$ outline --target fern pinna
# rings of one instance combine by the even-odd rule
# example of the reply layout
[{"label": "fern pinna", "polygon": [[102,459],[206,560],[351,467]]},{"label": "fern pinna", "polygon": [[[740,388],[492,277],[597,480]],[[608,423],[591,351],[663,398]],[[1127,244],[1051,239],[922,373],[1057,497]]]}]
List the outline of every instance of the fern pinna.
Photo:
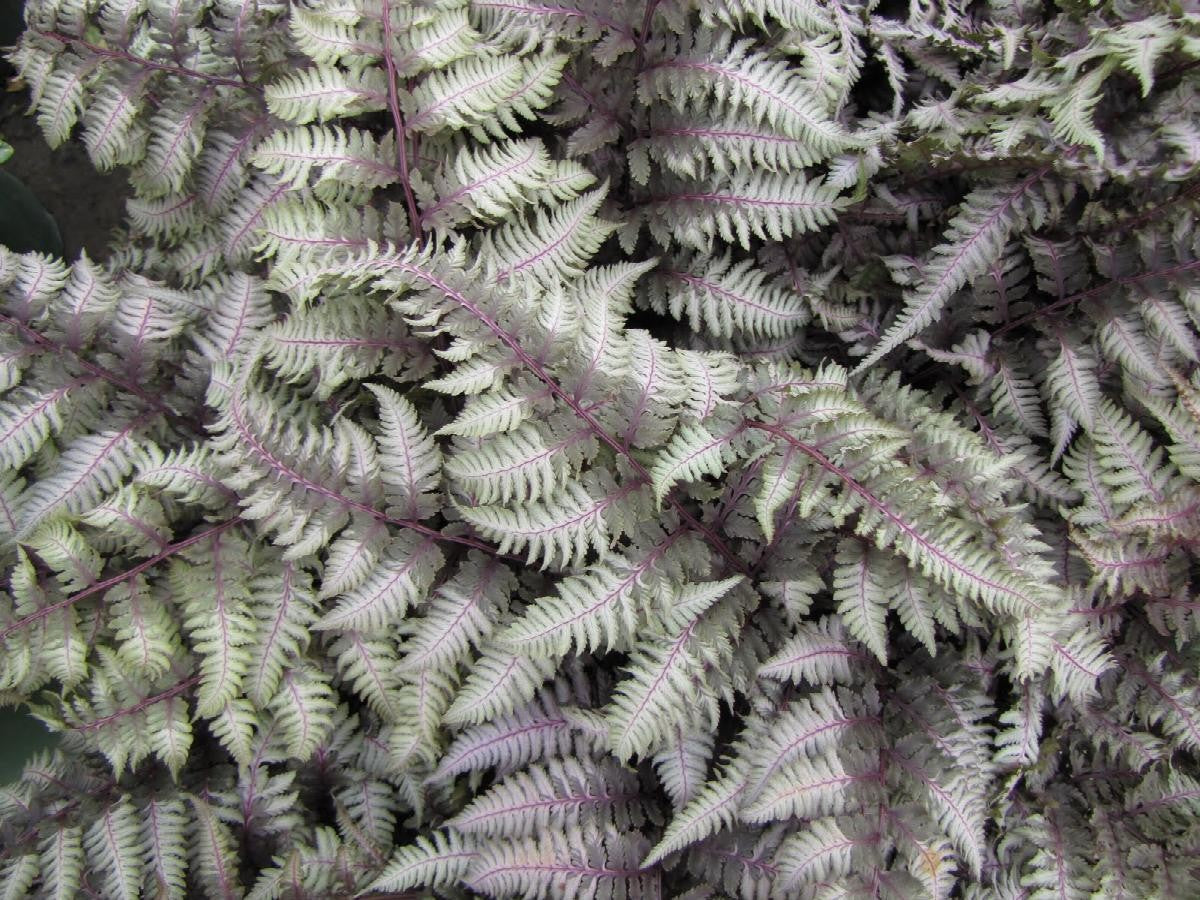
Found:
[{"label": "fern pinna", "polygon": [[0,549],[9,578],[0,626],[0,700],[27,707],[62,737],[0,795],[0,889],[9,897],[1192,897],[1199,882],[1200,694],[1194,548],[1200,538],[1200,254],[1195,236],[1200,19],[1180,5],[728,0],[444,0],[29,0],[27,32],[13,54],[49,142],[80,136],[98,168],[128,169],[128,216],[103,263],[0,252]]}]

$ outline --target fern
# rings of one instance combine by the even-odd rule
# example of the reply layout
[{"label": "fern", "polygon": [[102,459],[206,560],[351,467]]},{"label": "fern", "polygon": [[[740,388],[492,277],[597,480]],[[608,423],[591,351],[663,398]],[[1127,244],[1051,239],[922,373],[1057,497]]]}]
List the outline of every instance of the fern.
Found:
[{"label": "fern", "polygon": [[62,736],[0,794],[0,895],[327,898],[389,894],[505,897],[1184,896],[1197,881],[1196,760],[1200,747],[1195,546],[1200,538],[1200,423],[1195,23],[1164,4],[886,6],[809,0],[205,3],[30,0],[14,61],[50,145],[79,137],[96,167],[129,181],[127,216],[102,261],[0,252],[0,696]]}]

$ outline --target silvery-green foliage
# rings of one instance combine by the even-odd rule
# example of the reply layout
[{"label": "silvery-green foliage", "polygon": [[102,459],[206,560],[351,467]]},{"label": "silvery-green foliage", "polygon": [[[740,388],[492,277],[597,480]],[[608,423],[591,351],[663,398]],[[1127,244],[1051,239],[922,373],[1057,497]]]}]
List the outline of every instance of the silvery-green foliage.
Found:
[{"label": "silvery-green foliage", "polygon": [[63,738],[0,795],[0,888],[5,896],[212,897],[1190,897],[1197,882],[1200,731],[1195,549],[1200,537],[1200,263],[1196,234],[1200,18],[1175,3],[866,3],[855,0],[297,0],[28,0],[28,30],[13,54],[49,142],[81,138],[97,167],[128,172],[128,217],[104,263],[0,252],[0,554],[7,577],[0,613],[0,702],[27,705]]}]

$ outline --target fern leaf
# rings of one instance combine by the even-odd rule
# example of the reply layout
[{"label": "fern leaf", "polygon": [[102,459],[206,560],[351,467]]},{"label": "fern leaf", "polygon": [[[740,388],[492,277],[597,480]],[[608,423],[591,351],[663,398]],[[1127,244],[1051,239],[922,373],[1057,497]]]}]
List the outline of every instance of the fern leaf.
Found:
[{"label": "fern leaf", "polygon": [[423,213],[424,227],[449,230],[471,221],[483,223],[499,222],[512,212],[539,197],[551,172],[550,160],[544,144],[537,139],[507,141],[483,148],[463,147],[435,177],[432,186],[437,200],[427,206]]},{"label": "fern leaf", "polygon": [[413,406],[396,392],[378,385],[368,385],[379,404],[381,429],[379,437],[381,460],[385,468],[384,484],[391,488],[390,498],[399,505],[403,516],[414,519],[426,518],[433,510],[432,498],[426,496],[437,487],[441,462],[441,454],[431,436],[426,432]]},{"label": "fern leaf", "polygon": [[1084,75],[1072,80],[1068,89],[1048,99],[1046,103],[1050,117],[1054,124],[1055,135],[1073,143],[1084,144],[1093,150],[1098,157],[1103,158],[1105,153],[1105,145],[1103,137],[1093,120],[1092,115],[1101,98],[1101,89],[1105,80],[1115,67],[1113,60],[1106,60]]},{"label": "fern leaf", "polygon": [[255,148],[253,162],[260,169],[275,176],[292,191],[310,186],[318,197],[334,197],[342,195],[346,188],[367,189],[381,188],[393,183],[397,176],[395,166],[385,160],[395,157],[390,140],[378,141],[366,131],[325,126],[309,126],[275,132]]},{"label": "fern leaf", "polygon": [[869,647],[883,666],[887,664],[887,637],[885,621],[889,605],[888,596],[894,587],[896,573],[886,557],[863,546],[860,541],[845,539],[839,545],[833,587],[835,600],[838,604],[838,613],[850,633]]},{"label": "fern leaf", "polygon": [[451,579],[439,587],[424,616],[415,622],[412,633],[402,648],[403,654],[398,666],[400,673],[410,675],[420,670],[447,670],[463,660],[471,647],[477,647],[492,631],[494,621],[507,607],[510,595],[516,588],[515,578],[509,570],[493,559],[486,559],[473,551],[468,560]]},{"label": "fern leaf", "polygon": [[809,819],[840,814],[845,811],[848,803],[845,793],[850,786],[860,780],[860,776],[847,773],[839,759],[833,755],[811,759],[797,759],[783,769],[753,801],[744,805],[739,814],[742,821],[761,825],[772,821],[793,818]]},{"label": "fern leaf", "polygon": [[647,204],[642,213],[653,237],[665,248],[676,242],[708,254],[716,237],[749,249],[751,238],[780,241],[795,235],[816,230],[835,221],[839,213],[850,201],[820,180],[805,181],[794,176],[754,173],[710,180],[702,185],[669,192]]},{"label": "fern leaf", "polygon": [[780,847],[776,855],[780,887],[796,888],[803,884],[815,882],[832,883],[852,872],[853,851],[857,841],[847,836],[839,827],[836,820],[831,818],[822,818],[813,821],[804,829],[788,837]]},{"label": "fern leaf", "polygon": [[502,645],[532,656],[553,658],[565,656],[573,645],[579,653],[628,645],[640,619],[640,608],[635,599],[639,581],[645,577],[656,557],[652,555],[635,566],[622,558],[610,558],[582,574],[569,576],[559,583],[557,594],[536,599],[521,616],[499,634],[497,640]]},{"label": "fern leaf", "polygon": [[195,814],[194,849],[195,865],[189,871],[210,895],[224,897],[239,896],[242,892],[238,875],[237,856],[234,837],[228,825],[220,819],[210,803],[200,797],[189,797]]},{"label": "fern leaf", "polygon": [[367,578],[354,589],[339,596],[335,607],[324,614],[313,627],[319,629],[343,629],[366,630],[376,629],[399,621],[409,607],[416,605],[424,596],[443,560],[442,555],[432,541],[407,533],[395,539]]},{"label": "fern leaf", "polygon": [[1041,171],[1013,186],[977,189],[966,197],[959,212],[950,222],[943,242],[934,247],[916,285],[905,294],[904,308],[878,343],[856,369],[856,373],[863,371],[930,325],[953,295],[1001,256],[1008,241],[1023,219],[1026,196],[1042,177]]},{"label": "fern leaf", "polygon": [[135,420],[115,430],[85,435],[73,441],[56,461],[53,471],[33,484],[21,498],[21,517],[17,533],[18,538],[27,536],[53,513],[61,511],[70,514],[77,514],[94,505],[103,494],[113,491],[132,468],[132,456],[136,443],[132,434],[137,424]]},{"label": "fern leaf", "polygon": [[630,143],[630,170],[648,175],[650,158],[675,175],[690,178],[705,178],[711,171],[721,175],[737,171],[764,170],[772,172],[795,171],[819,162],[824,157],[803,140],[783,134],[779,130],[736,115],[730,115],[718,122],[697,122],[682,116],[671,117],[653,127],[649,136]]},{"label": "fern leaf", "polygon": [[624,830],[642,821],[637,780],[634,773],[613,763],[582,763],[570,758],[562,761],[552,760],[509,776],[475,799],[445,825],[462,834],[505,839],[525,837],[545,832],[548,828],[561,829],[566,822],[582,827],[588,824],[613,821]]},{"label": "fern leaf", "polygon": [[140,159],[149,135],[144,123],[139,120],[138,114],[142,103],[146,79],[138,78],[124,84],[106,83],[93,93],[82,114],[83,130],[82,138],[92,161],[100,171],[108,171],[119,165],[129,165]]},{"label": "fern leaf", "polygon": [[58,408],[65,404],[67,396],[82,389],[81,382],[69,382],[49,392],[34,395],[21,390],[10,395],[0,407],[0,465],[6,469],[18,469],[34,455],[51,434],[62,426]]},{"label": "fern leaf", "polygon": [[303,125],[315,120],[322,122],[385,108],[387,93],[382,70],[369,67],[357,73],[329,66],[318,65],[280,78],[265,87],[265,96],[269,110],[278,117],[298,125]]},{"label": "fern leaf", "polygon": [[479,55],[460,60],[439,71],[431,72],[406,99],[406,127],[418,132],[431,133],[446,129],[463,129],[481,125],[507,97],[518,91],[524,74],[521,60],[509,55],[494,56]]},{"label": "fern leaf", "polygon": [[640,643],[630,657],[629,676],[620,682],[606,716],[610,729],[610,744],[618,759],[625,760],[659,750],[668,728],[680,724],[713,728],[719,715],[716,698],[702,687],[704,658],[692,645],[694,627],[688,626],[672,640]]},{"label": "fern leaf", "polygon": [[679,810],[691,801],[703,783],[713,751],[714,737],[711,732],[704,729],[686,729],[681,726],[676,726],[663,749],[654,755],[652,762],[660,783],[670,798],[674,809]]},{"label": "fern leaf", "polygon": [[994,762],[1003,766],[1031,765],[1037,761],[1043,725],[1042,721],[1044,696],[1042,692],[1032,684],[1022,684],[1014,707],[1000,714],[1000,723],[1007,727],[997,733],[996,739],[997,749]]},{"label": "fern leaf", "polygon": [[132,671],[152,679],[166,674],[181,649],[178,632],[169,610],[154,593],[143,578],[134,578],[110,591],[105,599],[112,609],[114,636],[118,641],[117,656]]},{"label": "fern leaf", "polygon": [[191,171],[202,145],[206,121],[212,105],[212,95],[210,91],[193,92],[185,91],[177,94],[169,93],[158,101],[158,108],[147,125],[148,137],[144,154],[135,167],[131,178],[143,195],[151,198],[180,192]]},{"label": "fern leaf", "polygon": [[743,40],[727,48],[718,43],[709,50],[677,55],[645,69],[639,79],[639,95],[648,105],[655,96],[673,103],[682,113],[684,101],[700,96],[713,98],[720,109],[745,109],[757,122],[766,122],[787,136],[803,140],[813,153],[824,157],[863,146],[863,141],[846,133],[825,114],[802,79],[796,78],[786,63],[749,50],[753,41]]},{"label": "fern leaf", "polygon": [[535,838],[524,838],[509,842],[491,842],[481,847],[479,855],[468,874],[468,882],[472,890],[494,896],[518,895],[533,898],[553,896],[617,896],[655,897],[660,891],[658,872],[643,873],[636,863],[645,842],[633,836],[627,837],[609,831],[601,842],[573,827],[560,832],[551,831]]},{"label": "fern leaf", "polygon": [[493,270],[493,280],[502,283],[520,279],[530,279],[536,283],[547,285],[559,279],[582,275],[588,262],[616,226],[596,218],[596,214],[607,190],[607,185],[602,186],[573,200],[562,203],[547,212],[537,209],[532,222],[516,221],[487,233],[480,252]]},{"label": "fern leaf", "polygon": [[137,812],[126,796],[101,813],[88,830],[85,842],[88,856],[93,865],[93,871],[103,875],[103,889],[106,896],[134,900],[141,896],[143,858],[146,850]]},{"label": "fern leaf", "polygon": [[198,565],[187,565],[178,561],[172,572],[173,585],[179,596],[187,598],[185,625],[194,649],[201,657],[197,710],[200,715],[212,716],[239,695],[243,678],[251,663],[250,648],[253,642],[257,624],[253,618],[249,585],[249,563],[244,542],[224,535],[217,535],[211,541],[210,550],[199,557]]},{"label": "fern leaf", "polygon": [[173,779],[177,780],[189,757],[194,740],[191,712],[186,699],[178,694],[155,701],[145,712],[145,726],[150,736],[150,746],[154,754],[167,768]]},{"label": "fern leaf", "polygon": [[395,699],[396,721],[389,730],[387,743],[389,766],[400,772],[415,768],[426,770],[436,762],[439,729],[451,704],[457,681],[457,674],[422,670],[413,674],[397,693]]},{"label": "fern leaf", "polygon": [[544,52],[535,56],[526,57],[522,62],[520,77],[515,88],[500,97],[493,115],[484,119],[473,131],[482,140],[487,134],[497,138],[507,137],[506,132],[520,132],[523,127],[521,119],[535,120],[539,117],[537,112],[554,102],[555,89],[570,58],[563,53]]},{"label": "fern leaf", "polygon": [[[656,282],[656,290],[651,293],[651,303],[656,310],[669,312],[676,319],[686,319],[693,330],[704,331],[719,337],[731,337],[737,334],[759,337],[779,338],[789,334],[807,322],[810,315],[797,294],[768,282],[767,277],[748,260],[735,262],[727,255],[714,259],[682,260],[678,268],[664,273]],[[705,268],[697,272],[697,264]]]},{"label": "fern leaf", "polygon": [[413,844],[397,850],[382,873],[370,885],[370,890],[402,892],[421,887],[429,889],[446,888],[463,879],[479,853],[473,846],[456,834],[434,831],[428,836],[420,835]]},{"label": "fern leaf", "polygon": [[1097,362],[1081,347],[1075,346],[1061,338],[1059,353],[1046,372],[1047,386],[1052,396],[1061,403],[1068,413],[1090,431],[1094,428],[1096,411],[1101,398],[1100,388],[1095,373]]},{"label": "fern leaf", "polygon": [[386,723],[398,721],[399,713],[395,698],[400,682],[396,668],[396,651],[393,639],[367,636],[355,631],[341,634],[329,647],[330,654],[335,657],[340,678],[369,708]]},{"label": "fern leaf", "polygon": [[39,874],[40,860],[36,853],[27,853],[12,858],[0,873],[0,900],[20,900],[30,896],[32,887]]},{"label": "fern leaf", "polygon": [[557,755],[568,755],[574,751],[576,741],[575,722],[572,712],[562,708],[554,701],[542,698],[486,723],[466,728],[446,750],[430,780],[436,782],[467,772],[475,772],[498,766],[505,770],[515,770],[537,760]]},{"label": "fern leaf", "polygon": [[862,653],[848,644],[840,618],[829,616],[815,622],[800,623],[794,634],[775,655],[766,660],[759,669],[759,676],[799,683],[804,682],[814,685],[827,684],[832,682],[849,683],[852,679],[851,659],[864,657]]},{"label": "fern leaf", "polygon": [[556,487],[574,476],[583,460],[579,444],[591,435],[589,431],[574,431],[557,440],[553,432],[531,423],[455,454],[446,462],[446,473],[481,504],[520,502],[529,503],[553,493]]},{"label": "fern leaf", "polygon": [[336,694],[326,678],[311,666],[298,665],[284,673],[280,687],[270,705],[275,717],[276,735],[288,757],[303,761],[310,758],[320,743],[325,740],[332,726]]},{"label": "fern leaf", "polygon": [[674,485],[681,480],[698,481],[702,476],[721,477],[730,459],[734,454],[731,445],[737,431],[715,436],[699,423],[684,423],[661,452],[650,472],[651,481],[657,503],[661,504]]},{"label": "fern leaf", "polygon": [[83,872],[84,857],[80,826],[63,822],[55,825],[42,840],[40,861],[43,891],[51,900],[70,900],[78,895]]},{"label": "fern leaf", "polygon": [[[482,395],[469,397],[459,415],[452,421],[438,430],[438,435],[454,435],[471,438],[482,438],[511,431],[525,421],[532,412],[532,404],[528,397],[502,390]],[[449,470],[452,460],[447,460],[447,474],[451,474]]]},{"label": "fern leaf", "polygon": [[769,730],[752,749],[748,761],[747,798],[757,797],[781,771],[792,762],[799,759],[817,760],[828,757],[844,739],[843,733],[869,720],[845,714],[832,691],[826,689],[800,701],[792,703],[782,715],[772,721]]},{"label": "fern leaf", "polygon": [[683,849],[729,826],[735,821],[746,785],[745,779],[737,768],[729,768],[699,789],[691,801],[675,814],[666,828],[659,842],[642,861],[642,866],[647,868],[657,864],[671,854]]},{"label": "fern leaf", "polygon": [[608,545],[604,512],[617,498],[611,496],[595,497],[584,485],[577,482],[566,482],[552,494],[539,501],[515,508],[487,506],[461,508],[462,515],[486,537],[497,542],[501,553],[507,553],[510,549],[525,550],[530,564],[541,560],[543,568],[554,564],[557,558],[562,566],[579,565],[591,547],[603,555]]},{"label": "fern leaf", "polygon": [[440,69],[453,62],[478,52],[481,36],[473,27],[466,8],[437,9],[436,14],[419,16],[415,22],[398,35],[401,53],[396,60],[396,66],[399,71],[409,76],[427,69]]},{"label": "fern leaf", "polygon": [[1116,664],[1103,642],[1095,635],[1081,629],[1063,644],[1055,642],[1051,665],[1054,676],[1054,688],[1059,695],[1066,695],[1080,705],[1097,696],[1096,682],[1105,672]]},{"label": "fern leaf", "polygon": [[556,666],[554,660],[528,658],[518,654],[507,654],[489,650],[483,653],[444,716],[444,721],[450,725],[477,724],[511,712],[529,701],[543,682],[554,674]]},{"label": "fern leaf", "polygon": [[298,6],[292,11],[288,21],[289,29],[298,50],[318,63],[332,65],[341,61],[344,56],[361,54],[368,55],[380,49],[372,47],[360,39],[353,22],[345,14],[339,15],[337,10],[308,9]]},{"label": "fern leaf", "polygon": [[251,582],[255,601],[254,615],[258,622],[251,657],[252,661],[244,679],[247,696],[261,707],[266,705],[277,691],[283,671],[294,660],[300,658],[308,642],[309,630],[315,619],[315,599],[307,573],[288,562],[277,571],[264,570]]}]

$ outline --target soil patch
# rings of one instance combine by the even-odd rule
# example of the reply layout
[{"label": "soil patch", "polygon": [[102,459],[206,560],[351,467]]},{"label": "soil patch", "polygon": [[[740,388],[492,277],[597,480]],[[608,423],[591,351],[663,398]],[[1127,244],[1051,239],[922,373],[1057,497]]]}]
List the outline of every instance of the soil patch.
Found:
[{"label": "soil patch", "polygon": [[27,91],[0,92],[0,136],[14,148],[14,155],[3,167],[5,171],[24,182],[56,221],[62,236],[67,260],[74,260],[84,248],[93,260],[105,259],[112,230],[121,223],[125,214],[125,201],[130,192],[123,170],[107,174],[96,171],[83,145],[71,139],[52,151],[46,143],[35,117],[26,113],[29,101]]}]

